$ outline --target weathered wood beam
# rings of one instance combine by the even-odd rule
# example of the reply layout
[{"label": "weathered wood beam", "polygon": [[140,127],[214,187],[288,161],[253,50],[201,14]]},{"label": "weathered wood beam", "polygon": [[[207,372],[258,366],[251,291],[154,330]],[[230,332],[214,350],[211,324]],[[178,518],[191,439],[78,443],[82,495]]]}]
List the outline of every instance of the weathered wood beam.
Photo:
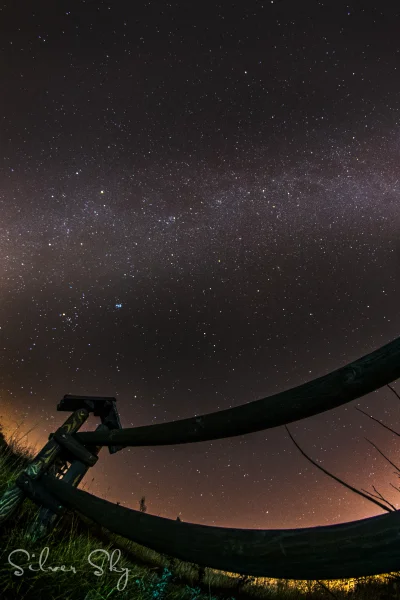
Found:
[{"label": "weathered wood beam", "polygon": [[335,579],[364,576],[398,571],[400,567],[400,512],[396,511],[362,520],[337,525],[298,529],[278,529],[272,530],[224,528],[180,522],[129,509],[92,495],[45,474],[41,480],[42,485],[66,506],[76,510],[112,532],[157,551],[180,559],[217,569],[254,576],[291,579]]},{"label": "weathered wood beam", "polygon": [[[62,453],[62,448],[56,441],[53,434],[51,434],[47,443],[23,471],[31,480],[37,480],[55,461]],[[23,501],[25,497],[25,491],[15,483],[11,483],[5,491],[3,495],[0,499],[0,525],[11,517]],[[69,434],[76,432],[89,417],[89,412],[84,409],[79,409],[72,413],[62,426],[57,431],[62,434],[64,433]]]},{"label": "weathered wood beam", "polygon": [[166,423],[104,432],[81,432],[73,435],[82,443],[109,446],[115,444],[125,447],[136,446],[172,445],[226,438],[273,428],[315,415],[340,406],[382,387],[400,377],[400,337],[375,351],[329,374],[283,392],[236,407],[204,415]]}]

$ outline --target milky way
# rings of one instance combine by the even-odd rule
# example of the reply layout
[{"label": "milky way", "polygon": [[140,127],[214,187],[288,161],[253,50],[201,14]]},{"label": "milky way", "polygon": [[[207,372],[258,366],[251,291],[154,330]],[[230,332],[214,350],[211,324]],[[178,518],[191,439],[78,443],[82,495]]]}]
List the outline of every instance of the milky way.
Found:
[{"label": "milky way", "polygon": [[[23,419],[21,431],[36,426],[29,439],[40,446],[63,420],[55,405],[65,393],[117,396],[123,426],[145,425],[228,408],[284,390],[332,371],[399,336],[400,226],[400,135],[397,37],[390,26],[393,14],[353,12],[339,5],[331,15],[319,2],[312,12],[285,14],[275,3],[188,16],[154,3],[154,13],[144,5],[136,16],[100,3],[97,11],[73,2],[68,13],[53,5],[30,11],[22,20],[8,8],[2,50],[5,58],[0,206],[0,379],[1,419],[9,432]],[[135,508],[143,494],[151,513],[195,522],[237,527],[293,527],[340,522],[376,514],[377,510],[316,471],[293,447],[283,428],[241,437],[180,447],[126,449],[110,457],[105,449],[87,484],[93,492]],[[386,388],[343,407],[292,425],[290,429],[307,452],[337,475],[360,488],[376,485],[396,503],[393,471],[363,438],[368,436],[393,458],[397,441],[353,408],[357,405],[393,426],[400,416],[399,402]]]}]

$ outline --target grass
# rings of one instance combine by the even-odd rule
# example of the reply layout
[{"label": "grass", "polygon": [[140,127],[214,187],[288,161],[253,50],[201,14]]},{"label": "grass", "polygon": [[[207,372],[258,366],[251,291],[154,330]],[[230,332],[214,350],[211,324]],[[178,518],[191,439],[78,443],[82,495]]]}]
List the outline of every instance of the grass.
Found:
[{"label": "grass", "polygon": [[[198,566],[165,556],[109,532],[83,517],[68,512],[57,524],[46,539],[34,542],[27,537],[31,524],[38,515],[38,507],[29,500],[25,500],[20,510],[0,528],[1,543],[0,558],[0,598],[4,600],[25,599],[46,600],[103,600],[108,599],[139,600],[326,600],[330,598],[362,600],[385,600],[400,598],[400,573],[374,577],[319,582],[307,581],[278,580],[241,576]],[[0,496],[34,455],[31,450],[14,437],[6,444],[0,429]],[[25,550],[11,555],[11,559],[17,566],[9,564],[10,553],[18,549]],[[119,572],[109,571],[110,559]],[[43,570],[32,570],[38,569],[41,552]]]}]

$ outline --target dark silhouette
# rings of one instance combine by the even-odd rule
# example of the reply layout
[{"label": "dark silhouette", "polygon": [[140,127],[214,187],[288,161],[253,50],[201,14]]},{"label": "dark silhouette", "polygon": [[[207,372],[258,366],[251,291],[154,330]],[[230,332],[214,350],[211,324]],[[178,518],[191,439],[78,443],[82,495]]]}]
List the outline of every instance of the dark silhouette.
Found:
[{"label": "dark silhouette", "polygon": [[147,507],[145,503],[145,496],[143,496],[139,502],[139,511],[145,513],[147,511]]}]

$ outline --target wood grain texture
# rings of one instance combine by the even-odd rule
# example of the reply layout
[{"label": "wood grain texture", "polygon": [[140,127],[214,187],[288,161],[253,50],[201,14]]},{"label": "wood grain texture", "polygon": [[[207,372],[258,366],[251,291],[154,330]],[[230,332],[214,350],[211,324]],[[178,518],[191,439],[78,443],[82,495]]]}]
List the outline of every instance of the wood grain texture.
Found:
[{"label": "wood grain texture", "polygon": [[[49,509],[42,506],[37,519],[32,525],[28,533],[29,538],[36,541],[46,536],[57,521],[59,513],[64,514],[64,508],[56,514]],[[88,471],[89,467],[88,465],[83,463],[78,460],[74,460],[62,478],[64,482],[74,486],[78,486],[80,482]],[[97,456],[101,449],[101,446],[87,448],[88,450]],[[96,430],[108,430],[107,426],[103,424],[99,424]],[[53,471],[47,471],[50,473],[55,474]]]},{"label": "wood grain texture", "polygon": [[[37,479],[52,465],[54,461],[61,453],[62,449],[53,436],[39,452],[28,466],[20,474],[25,473],[33,480]],[[10,518],[25,498],[25,492],[14,482],[4,493],[0,500],[0,524]],[[71,414],[65,422],[57,431],[61,433],[71,434],[77,431],[89,416],[89,411],[81,409]]]}]

